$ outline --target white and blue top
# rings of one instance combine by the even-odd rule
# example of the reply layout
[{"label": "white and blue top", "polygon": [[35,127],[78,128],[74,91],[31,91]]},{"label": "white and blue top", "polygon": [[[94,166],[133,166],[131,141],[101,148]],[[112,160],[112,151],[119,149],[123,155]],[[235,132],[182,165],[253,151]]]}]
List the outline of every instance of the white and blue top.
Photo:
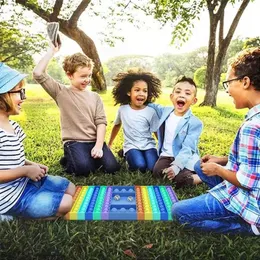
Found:
[{"label": "white and blue top", "polygon": [[[14,129],[14,133],[9,133],[4,130],[0,128],[0,175],[2,170],[7,170],[16,168],[25,165],[25,158],[24,149],[22,141],[27,137],[19,125],[19,124],[15,122],[10,120],[11,125]],[[8,182],[0,183],[0,214],[4,214],[14,206],[22,194],[28,182],[29,178],[25,177],[22,177]]]},{"label": "white and blue top", "polygon": [[114,124],[117,125],[122,123],[123,127],[124,139],[123,149],[125,153],[131,149],[146,150],[153,148],[156,148],[156,143],[153,137],[152,138],[152,133],[157,131],[158,127],[159,119],[156,112],[153,108],[146,106],[145,108],[138,110],[133,109],[128,105],[121,105],[119,108],[116,119],[115,118]]}]

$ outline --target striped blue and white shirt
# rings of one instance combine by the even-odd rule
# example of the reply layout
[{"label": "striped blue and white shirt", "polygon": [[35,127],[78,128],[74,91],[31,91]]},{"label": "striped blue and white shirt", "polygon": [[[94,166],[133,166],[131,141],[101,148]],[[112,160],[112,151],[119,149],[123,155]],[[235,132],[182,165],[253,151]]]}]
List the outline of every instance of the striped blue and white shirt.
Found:
[{"label": "striped blue and white shirt", "polygon": [[[14,129],[14,134],[6,132],[5,130],[0,128],[0,173],[1,175],[1,170],[5,170],[12,169],[25,165],[25,158],[24,149],[22,141],[27,137],[17,122],[9,120]],[[14,206],[22,194],[24,190],[29,179],[25,177],[21,177],[12,181],[4,183],[0,183],[0,214],[4,214]]]}]

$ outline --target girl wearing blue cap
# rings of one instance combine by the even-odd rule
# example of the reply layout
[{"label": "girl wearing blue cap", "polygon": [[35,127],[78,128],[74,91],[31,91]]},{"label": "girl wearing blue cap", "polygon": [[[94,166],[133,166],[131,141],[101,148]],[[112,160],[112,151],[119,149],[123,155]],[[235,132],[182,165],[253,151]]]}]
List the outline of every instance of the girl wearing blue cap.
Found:
[{"label": "girl wearing blue cap", "polygon": [[15,70],[0,62],[0,214],[4,214],[14,216],[20,216],[28,218],[42,218],[56,216],[62,216],[69,212],[72,206],[72,197],[75,192],[75,186],[64,177],[47,175],[48,167],[44,165],[29,161],[25,157],[23,142],[25,135],[19,124],[9,119],[9,115],[19,115],[22,104],[26,98],[25,94],[24,83],[25,74],[22,74]]}]

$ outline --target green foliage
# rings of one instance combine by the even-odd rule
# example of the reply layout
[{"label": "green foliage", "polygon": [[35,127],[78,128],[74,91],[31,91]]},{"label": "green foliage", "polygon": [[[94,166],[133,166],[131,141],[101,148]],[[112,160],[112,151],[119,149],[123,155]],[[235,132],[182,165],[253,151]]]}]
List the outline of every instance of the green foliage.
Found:
[{"label": "green foliage", "polygon": [[69,84],[70,82],[67,76],[62,67],[61,60],[64,58],[56,59],[58,58],[53,58],[49,64],[48,67],[48,72],[50,76],[54,78],[60,82],[64,84]]},{"label": "green foliage", "polygon": [[33,34],[30,30],[31,23],[27,21],[23,21],[23,24],[18,25],[18,21],[7,22],[5,21],[0,21],[0,61],[4,62],[12,67],[26,71],[27,67],[33,66],[34,62],[32,56],[33,54],[38,53],[43,49],[46,43],[43,37],[39,34]]},{"label": "green foliage", "polygon": [[253,47],[259,47],[260,45],[260,37],[257,37],[253,38],[247,38],[245,42],[244,43],[243,49],[245,49]]},{"label": "green foliage", "polygon": [[[186,229],[172,222],[154,221],[66,221],[61,219],[54,221],[28,220],[17,219],[11,222],[0,222],[0,260],[13,259],[19,260],[26,259],[30,260],[37,259],[67,260],[86,259],[131,259],[124,252],[129,249],[136,255],[136,259],[228,259],[233,260],[258,259],[259,249],[259,239],[255,237],[250,237],[239,235],[221,235],[210,233],[202,233]],[[166,180],[154,179],[149,172],[142,174],[138,172],[130,173],[122,160],[122,170],[118,174],[112,175],[100,173],[92,174],[87,178],[83,177],[75,177],[65,174],[62,170],[58,162],[63,153],[60,137],[59,112],[56,105],[41,87],[37,85],[28,85],[27,90],[27,99],[23,106],[23,111],[20,116],[11,117],[20,123],[27,135],[25,142],[26,155],[28,159],[40,162],[49,166],[49,172],[67,177],[77,185],[173,185]],[[219,91],[219,101],[217,109],[195,105],[192,109],[194,114],[198,116],[204,123],[204,127],[199,146],[202,155],[206,154],[227,155],[238,128],[244,118],[245,111],[236,111],[229,96],[223,91]],[[114,108],[110,90],[102,96],[108,118],[108,128],[106,140],[108,139],[118,106]],[[196,187],[176,190],[177,195],[180,200],[197,196],[205,192],[207,188],[204,184]],[[163,93],[158,102],[164,105],[170,105],[169,93],[171,89],[164,89]],[[115,141],[113,149],[115,154],[122,146],[122,130]],[[198,92],[199,103],[205,93],[201,88]],[[152,244],[150,249],[144,246]]]},{"label": "green foliage", "polygon": [[202,66],[202,67],[196,70],[194,74],[194,80],[197,86],[197,87],[205,89],[205,80],[206,70],[206,66]]},{"label": "green foliage", "polygon": [[203,9],[205,7],[206,1],[198,0],[191,1],[187,0],[181,0],[183,1],[175,0],[167,0],[163,1],[159,0],[150,0],[152,5],[148,5],[146,12],[147,14],[152,15],[163,24],[170,23],[172,24],[174,29],[172,33],[172,42],[179,46],[181,46],[183,42],[187,41],[192,33],[193,25],[193,21],[199,18],[200,13]]},{"label": "green foliage", "polygon": [[153,70],[152,69],[153,61],[153,57],[149,56],[137,55],[123,55],[125,56],[120,56],[109,59],[104,65],[106,69],[105,77],[108,86],[112,86],[115,84],[112,80],[119,72],[123,72],[136,67],[149,71]]}]

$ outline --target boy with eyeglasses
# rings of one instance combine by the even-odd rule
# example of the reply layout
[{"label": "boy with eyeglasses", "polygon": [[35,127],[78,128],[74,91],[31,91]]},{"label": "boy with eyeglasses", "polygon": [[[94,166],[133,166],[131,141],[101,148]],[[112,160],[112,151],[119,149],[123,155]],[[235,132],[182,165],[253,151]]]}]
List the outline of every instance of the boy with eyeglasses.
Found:
[{"label": "boy with eyeglasses", "polygon": [[173,205],[172,211],[173,219],[190,227],[199,229],[203,231],[212,231],[222,233],[243,233],[259,235],[260,227],[260,140],[260,47],[241,52],[232,62],[229,67],[227,74],[227,80],[223,85],[227,87],[227,92],[233,99],[237,109],[249,108],[249,110],[244,121],[238,131],[232,146],[228,157],[219,157],[208,155],[204,156],[195,166],[195,170],[202,180],[211,188],[208,193],[197,197],[181,201]]},{"label": "boy with eyeglasses", "polygon": [[46,69],[50,60],[51,60],[56,52],[60,49],[60,45],[55,46],[50,42],[47,52],[36,66],[33,72],[34,79],[40,84],[50,96],[54,99],[60,110],[61,131],[64,148],[64,156],[60,162],[68,173],[71,173],[77,176],[80,175],[88,176],[90,172],[94,172],[101,167],[106,173],[113,173],[119,170],[120,166],[116,160],[113,154],[104,141],[107,122],[102,100],[98,94],[87,90],[87,88],[91,81],[92,72],[94,64],[92,60],[85,55],[78,53],[66,57],[63,62],[63,68],[70,81],[70,86],[68,87],[56,81],[46,73]]}]

